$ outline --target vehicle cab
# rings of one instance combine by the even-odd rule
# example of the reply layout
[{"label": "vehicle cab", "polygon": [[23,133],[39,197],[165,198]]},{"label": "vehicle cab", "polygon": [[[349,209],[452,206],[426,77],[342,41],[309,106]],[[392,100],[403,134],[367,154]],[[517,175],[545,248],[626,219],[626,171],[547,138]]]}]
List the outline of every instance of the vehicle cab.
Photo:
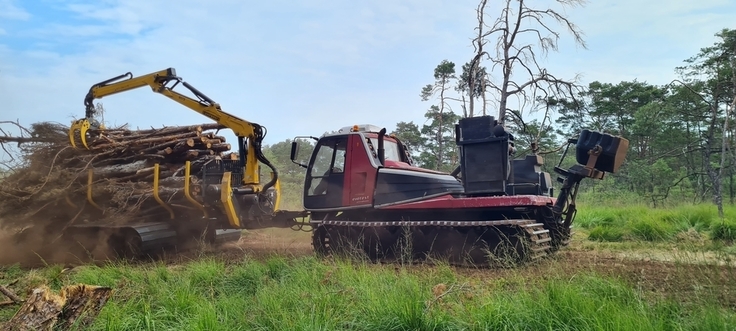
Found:
[{"label": "vehicle cab", "polygon": [[414,165],[407,147],[395,135],[386,135],[386,129],[373,125],[365,124],[343,127],[334,133],[326,134],[319,138],[315,138],[316,144],[307,163],[298,163],[299,145],[296,141],[292,143],[292,161],[307,169],[303,195],[304,209],[324,211],[372,207],[378,204],[395,202],[398,197],[411,197],[414,191],[424,194],[429,190],[419,182],[426,182],[449,181],[456,185],[456,180],[446,174],[416,167]]}]

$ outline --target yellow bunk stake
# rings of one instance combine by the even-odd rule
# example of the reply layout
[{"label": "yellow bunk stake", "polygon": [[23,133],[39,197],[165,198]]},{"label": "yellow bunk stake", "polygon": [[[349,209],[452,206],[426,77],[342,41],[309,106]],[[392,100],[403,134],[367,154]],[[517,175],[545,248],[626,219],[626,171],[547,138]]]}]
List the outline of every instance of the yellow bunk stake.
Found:
[{"label": "yellow bunk stake", "polygon": [[190,181],[191,165],[191,161],[185,161],[185,172],[184,193],[186,198],[196,207],[201,210],[205,218],[209,218],[206,210],[204,206],[197,201],[191,196],[190,189]]},{"label": "yellow bunk stake", "polygon": [[101,211],[105,211],[93,200],[92,192],[93,174],[93,169],[89,169],[88,171],[87,192],[87,198],[88,202],[96,208]]},{"label": "yellow bunk stake", "polygon": [[168,211],[171,219],[174,219],[175,217],[173,210],[160,198],[159,193],[159,164],[155,162],[154,166],[154,170],[153,191],[153,195],[156,201]]},{"label": "yellow bunk stake", "polygon": [[232,200],[231,174],[232,173],[228,171],[223,173],[221,184],[221,201],[226,215],[228,219],[230,225],[235,228],[240,228],[240,221],[236,213]]}]

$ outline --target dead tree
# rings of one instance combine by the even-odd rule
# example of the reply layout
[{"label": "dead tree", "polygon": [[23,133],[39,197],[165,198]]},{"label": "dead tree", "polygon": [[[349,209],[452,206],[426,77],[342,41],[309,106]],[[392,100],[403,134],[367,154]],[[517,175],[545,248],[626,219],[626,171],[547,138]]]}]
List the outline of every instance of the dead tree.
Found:
[{"label": "dead tree", "polygon": [[[559,78],[540,65],[537,56],[546,55],[549,50],[557,51],[560,33],[551,28],[550,21],[556,22],[571,33],[576,43],[583,48],[587,48],[582,32],[567,18],[552,8],[538,9],[527,6],[527,0],[506,0],[505,5],[496,21],[487,32],[482,32],[484,16],[482,14],[486,0],[482,0],[478,13],[480,38],[475,41],[476,53],[473,67],[477,67],[480,57],[485,54],[492,63],[491,71],[501,68],[500,82],[489,80],[487,84],[491,91],[497,91],[499,112],[498,119],[500,123],[504,123],[510,97],[516,96],[522,109],[527,102],[532,103],[539,97],[545,99],[551,97],[575,99],[576,91],[582,89],[576,82],[577,78],[569,80]],[[496,54],[491,56],[482,49],[486,39],[496,37]],[[556,0],[562,7],[583,5],[586,0]]]},{"label": "dead tree", "polygon": [[481,1],[476,10],[478,25],[476,29],[477,35],[472,42],[475,49],[475,55],[470,63],[470,71],[466,78],[468,79],[467,83],[469,96],[469,116],[474,117],[474,93],[477,89],[477,84],[481,84],[480,93],[483,101],[482,114],[486,116],[486,74],[484,69],[481,76],[480,74],[480,63],[483,56],[488,54],[483,48],[487,42],[484,38],[483,28],[485,27],[484,18],[487,0],[481,0]]}]

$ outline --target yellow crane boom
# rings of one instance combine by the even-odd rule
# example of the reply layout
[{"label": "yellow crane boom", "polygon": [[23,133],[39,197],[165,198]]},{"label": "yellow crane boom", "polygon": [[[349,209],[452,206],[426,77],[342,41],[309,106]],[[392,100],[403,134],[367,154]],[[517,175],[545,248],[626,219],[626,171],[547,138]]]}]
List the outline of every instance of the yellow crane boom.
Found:
[{"label": "yellow crane boom", "polygon": [[[243,181],[238,186],[235,182],[230,189],[233,194],[256,194],[264,192],[273,187],[278,191],[278,173],[276,169],[262,152],[262,141],[265,136],[264,127],[256,123],[247,121],[222,110],[220,105],[176,75],[174,67],[136,77],[129,72],[93,85],[86,96],[84,101],[86,109],[84,118],[73,122],[69,132],[71,143],[76,148],[75,134],[79,134],[82,145],[89,149],[86,140],[87,131],[91,129],[104,130],[103,126],[94,119],[95,111],[93,100],[147,86],[151,87],[153,92],[161,94],[199,113],[232,130],[238,139],[238,148],[240,164],[243,168]],[[270,181],[263,185],[260,184],[259,167],[259,160],[273,171]],[[196,98],[195,99],[175,91],[174,88],[180,84],[188,89]],[[240,223],[233,219],[232,205],[228,207],[226,202],[226,213],[231,222]],[[278,201],[281,192],[276,192]]]}]

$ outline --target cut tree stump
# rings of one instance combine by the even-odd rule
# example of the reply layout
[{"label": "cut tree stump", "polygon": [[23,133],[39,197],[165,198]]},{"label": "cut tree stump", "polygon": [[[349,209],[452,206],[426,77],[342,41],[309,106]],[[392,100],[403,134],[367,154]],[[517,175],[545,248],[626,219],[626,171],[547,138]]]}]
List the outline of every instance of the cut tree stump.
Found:
[{"label": "cut tree stump", "polygon": [[48,287],[44,286],[34,289],[14,316],[2,326],[1,330],[5,331],[46,330],[69,330],[72,326],[82,327],[90,325],[97,316],[112,294],[112,288],[81,284],[64,287],[59,294],[53,293]]},{"label": "cut tree stump", "polygon": [[92,323],[108,300],[111,294],[112,290],[107,287],[92,286],[82,285],[71,286],[67,287],[62,290],[62,296],[67,298],[66,302],[59,317],[59,324],[62,329],[67,329],[75,325],[86,326]]}]

